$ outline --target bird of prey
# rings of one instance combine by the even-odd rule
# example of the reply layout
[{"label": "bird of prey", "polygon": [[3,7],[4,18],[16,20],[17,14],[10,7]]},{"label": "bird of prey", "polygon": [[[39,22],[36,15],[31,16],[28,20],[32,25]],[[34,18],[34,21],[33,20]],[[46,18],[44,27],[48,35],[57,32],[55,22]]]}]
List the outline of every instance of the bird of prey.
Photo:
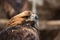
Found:
[{"label": "bird of prey", "polygon": [[35,23],[34,20],[31,19],[31,15],[33,14],[32,11],[25,11],[11,18],[7,24],[7,27],[3,30],[0,32],[0,40],[40,40],[39,35],[39,31],[34,27]]},{"label": "bird of prey", "polygon": [[19,24],[21,25],[22,24],[25,22],[30,20],[30,15],[31,17],[32,13],[31,11],[25,11],[21,13],[20,13],[17,15],[11,18],[7,24],[7,26],[15,26]]}]

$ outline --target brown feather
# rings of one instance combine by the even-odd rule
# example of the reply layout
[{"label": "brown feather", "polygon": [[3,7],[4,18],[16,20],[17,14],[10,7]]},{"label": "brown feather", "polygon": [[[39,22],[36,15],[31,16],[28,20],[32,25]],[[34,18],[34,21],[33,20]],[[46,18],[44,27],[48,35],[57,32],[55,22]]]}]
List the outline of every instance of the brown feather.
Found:
[{"label": "brown feather", "polygon": [[20,13],[17,15],[11,18],[7,24],[7,26],[16,26],[17,24],[21,24],[25,21],[29,19],[27,17],[27,19],[23,17],[27,16],[31,16],[32,12],[30,11],[25,11],[21,13]]}]

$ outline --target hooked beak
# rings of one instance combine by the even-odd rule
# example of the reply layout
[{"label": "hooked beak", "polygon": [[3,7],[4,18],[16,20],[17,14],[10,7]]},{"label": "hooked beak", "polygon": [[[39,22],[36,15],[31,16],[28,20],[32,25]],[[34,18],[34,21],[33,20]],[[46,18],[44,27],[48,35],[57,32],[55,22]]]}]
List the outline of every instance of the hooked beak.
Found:
[{"label": "hooked beak", "polygon": [[38,20],[38,18],[37,14],[31,14],[30,18],[27,18],[29,19],[25,21],[34,21]]},{"label": "hooked beak", "polygon": [[30,21],[34,21],[38,20],[38,18],[37,14],[35,14],[33,13],[30,18],[32,20]]}]

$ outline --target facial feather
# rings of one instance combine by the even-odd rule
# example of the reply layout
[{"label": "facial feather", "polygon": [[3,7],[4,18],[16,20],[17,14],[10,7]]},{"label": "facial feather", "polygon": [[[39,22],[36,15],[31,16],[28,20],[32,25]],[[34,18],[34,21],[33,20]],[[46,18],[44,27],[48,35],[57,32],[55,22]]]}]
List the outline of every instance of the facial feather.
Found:
[{"label": "facial feather", "polygon": [[16,25],[24,23],[25,21],[29,21],[30,19],[30,17],[32,13],[31,11],[25,11],[21,13],[20,13],[17,15],[11,18],[7,24],[7,26],[16,26]]}]

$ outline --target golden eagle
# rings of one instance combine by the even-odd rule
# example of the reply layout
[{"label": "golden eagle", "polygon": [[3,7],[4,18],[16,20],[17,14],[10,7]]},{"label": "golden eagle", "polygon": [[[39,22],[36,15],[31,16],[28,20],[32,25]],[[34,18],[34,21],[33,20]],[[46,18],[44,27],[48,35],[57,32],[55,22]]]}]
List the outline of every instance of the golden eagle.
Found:
[{"label": "golden eagle", "polygon": [[39,40],[39,31],[34,27],[35,23],[33,19],[32,21],[31,18],[32,12],[30,11],[25,11],[11,18],[7,24],[7,27],[3,30],[0,32],[0,40]]}]

